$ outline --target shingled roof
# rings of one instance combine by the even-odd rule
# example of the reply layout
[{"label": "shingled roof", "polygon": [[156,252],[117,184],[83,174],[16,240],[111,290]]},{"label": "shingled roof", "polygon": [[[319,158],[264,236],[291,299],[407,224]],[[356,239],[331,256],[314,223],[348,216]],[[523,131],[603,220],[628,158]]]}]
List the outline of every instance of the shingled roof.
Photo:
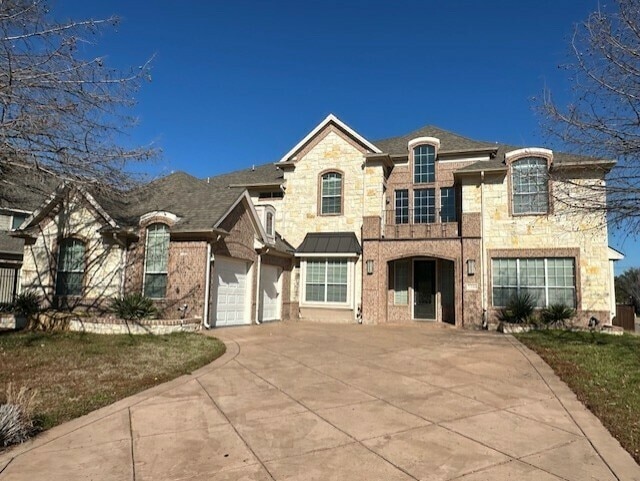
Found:
[{"label": "shingled roof", "polygon": [[[504,159],[507,152],[524,148],[523,146],[518,146],[474,140],[431,125],[429,125],[405,135],[379,140],[374,142],[383,152],[392,155],[408,155],[408,141],[420,137],[434,137],[440,140],[439,154],[445,154],[455,152],[494,150],[491,160],[477,162],[458,170],[459,173],[481,171],[497,171],[506,169]],[[558,166],[572,164],[598,164],[604,162],[592,157],[554,151],[554,164]],[[605,161],[604,163],[613,165],[613,161]]]},{"label": "shingled roof", "polygon": [[441,143],[439,151],[444,152],[466,150],[479,149],[498,148],[498,144],[487,142],[477,141],[451,132],[432,125],[428,125],[405,135],[380,140],[372,142],[385,153],[392,155],[400,155],[408,153],[407,148],[408,142],[412,139],[420,137],[434,137],[439,139]]}]

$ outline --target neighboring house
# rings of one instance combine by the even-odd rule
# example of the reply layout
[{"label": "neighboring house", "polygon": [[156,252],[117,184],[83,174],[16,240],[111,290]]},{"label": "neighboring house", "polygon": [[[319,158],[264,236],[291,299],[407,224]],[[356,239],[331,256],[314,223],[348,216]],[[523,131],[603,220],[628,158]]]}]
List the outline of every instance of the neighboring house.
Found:
[{"label": "neighboring house", "polygon": [[0,170],[0,305],[12,303],[20,290],[20,275],[23,256],[24,244],[21,239],[13,237],[11,233],[19,228],[23,222],[42,202],[55,186],[49,176],[36,174],[33,170],[17,166],[13,166]]},{"label": "neighboring house", "polygon": [[485,317],[491,321],[514,293],[530,293],[539,307],[561,302],[576,308],[581,322],[593,316],[609,324],[614,293],[610,266],[619,256],[608,248],[606,217],[602,212],[571,211],[562,201],[563,196],[580,194],[593,182],[601,183],[614,163],[532,147],[521,148],[476,141],[430,126],[407,135],[371,142],[331,114],[277,162],[202,180],[176,173],[113,199],[64,185],[21,226],[18,234],[27,240],[22,281],[24,288],[38,289],[54,306],[104,308],[105,299],[128,292],[142,292],[156,300],[170,318],[186,305],[191,315],[202,316],[206,325],[219,326],[285,318],[368,323],[433,321],[465,326],[480,325]]}]

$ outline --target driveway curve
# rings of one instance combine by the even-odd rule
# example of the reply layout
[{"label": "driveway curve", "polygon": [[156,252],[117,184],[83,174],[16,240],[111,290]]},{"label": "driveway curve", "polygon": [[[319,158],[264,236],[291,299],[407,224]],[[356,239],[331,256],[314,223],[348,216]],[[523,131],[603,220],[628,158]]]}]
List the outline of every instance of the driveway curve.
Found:
[{"label": "driveway curve", "polygon": [[527,481],[640,480],[640,468],[539,357],[510,337],[492,333],[464,331],[432,325],[373,326],[282,323],[211,331],[227,344],[227,353],[209,366],[48,431],[33,441],[0,455],[0,480],[197,480],[385,480],[512,480]]}]

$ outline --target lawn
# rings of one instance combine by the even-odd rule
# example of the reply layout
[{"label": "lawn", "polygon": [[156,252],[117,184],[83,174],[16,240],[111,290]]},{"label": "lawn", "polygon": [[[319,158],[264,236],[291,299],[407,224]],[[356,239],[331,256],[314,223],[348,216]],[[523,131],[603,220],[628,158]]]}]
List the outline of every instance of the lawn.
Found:
[{"label": "lawn", "polygon": [[145,335],[140,336],[87,334],[70,332],[45,333],[41,332],[0,333],[0,402],[5,401],[4,390],[10,381],[15,388],[25,385],[39,390],[36,400],[35,416],[40,429],[46,429],[82,415],[150,387],[191,372],[215,359],[224,353],[225,347],[223,343],[213,338],[200,335],[183,333],[159,336]]},{"label": "lawn", "polygon": [[551,330],[525,333],[516,336],[519,340],[539,354],[553,369],[556,373],[577,395],[580,400],[598,417],[611,433],[640,464],[640,337],[631,335],[615,336],[585,332],[576,332]]}]

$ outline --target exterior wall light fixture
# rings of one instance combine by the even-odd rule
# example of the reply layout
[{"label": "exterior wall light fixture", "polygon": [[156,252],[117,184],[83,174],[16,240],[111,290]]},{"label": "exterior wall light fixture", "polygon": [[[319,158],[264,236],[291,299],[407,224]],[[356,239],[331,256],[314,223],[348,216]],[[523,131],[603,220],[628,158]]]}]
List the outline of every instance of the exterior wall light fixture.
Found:
[{"label": "exterior wall light fixture", "polygon": [[366,271],[368,275],[372,275],[374,272],[374,260],[370,260],[372,259],[366,261]]},{"label": "exterior wall light fixture", "polygon": [[467,273],[470,277],[471,276],[475,275],[476,269],[476,263],[474,259],[469,259],[465,262],[467,262]]}]

